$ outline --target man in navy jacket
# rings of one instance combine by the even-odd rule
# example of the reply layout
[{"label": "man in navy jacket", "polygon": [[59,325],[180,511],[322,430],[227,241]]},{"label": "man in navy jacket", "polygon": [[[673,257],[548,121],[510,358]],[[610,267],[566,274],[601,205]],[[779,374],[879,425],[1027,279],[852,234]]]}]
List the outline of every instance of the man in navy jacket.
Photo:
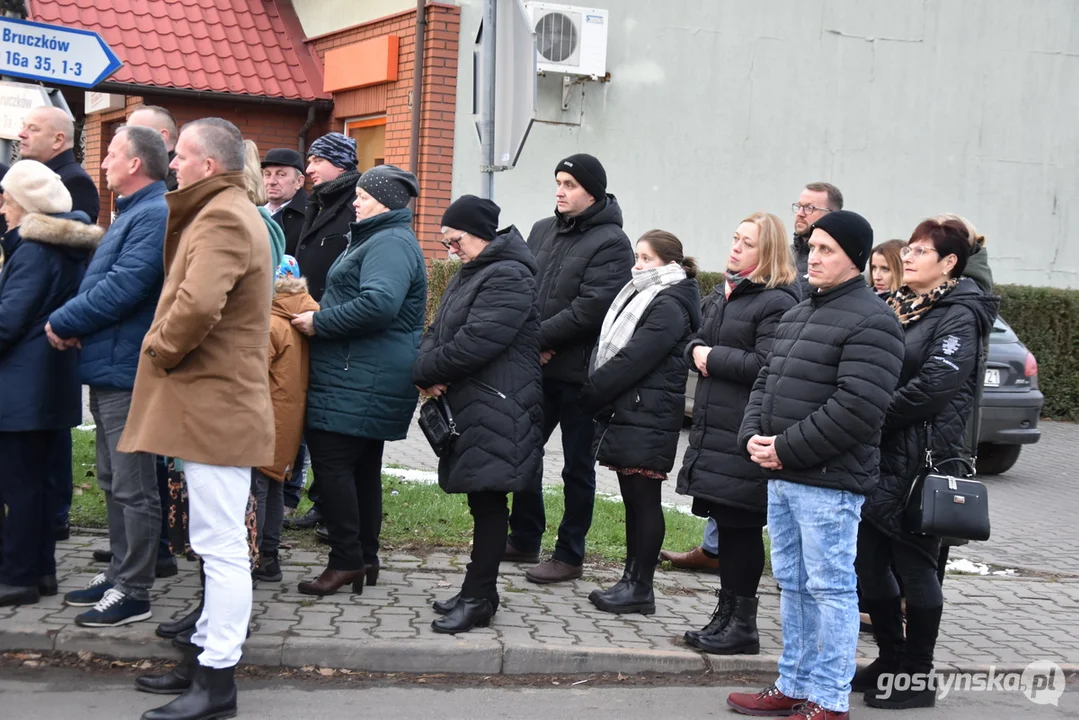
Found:
[{"label": "man in navy jacket", "polygon": [[157,485],[155,459],[151,453],[122,453],[116,449],[127,419],[142,342],[152,322],[164,276],[163,251],[168,211],[164,197],[168,158],[162,137],[149,128],[124,126],[113,139],[103,164],[109,189],[120,197],[116,202],[117,214],[93,259],[76,296],[52,314],[46,329],[50,342],[60,351],[81,344],[80,379],[90,387],[90,406],[96,424],[98,483],[105,492],[112,560],[105,572],[97,576],[86,589],[69,592],[64,599],[70,605],[94,608],[76,617],[76,624],[89,627],[110,627],[150,618],[149,591],[153,584],[161,520],[161,506]]}]

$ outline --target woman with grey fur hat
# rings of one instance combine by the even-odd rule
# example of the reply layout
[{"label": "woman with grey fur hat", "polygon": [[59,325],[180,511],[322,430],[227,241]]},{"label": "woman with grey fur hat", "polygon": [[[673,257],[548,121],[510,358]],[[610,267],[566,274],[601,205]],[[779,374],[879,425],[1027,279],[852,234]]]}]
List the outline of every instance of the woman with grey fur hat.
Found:
[{"label": "woman with grey fur hat", "polygon": [[83,212],[71,212],[72,198],[57,174],[37,161],[23,160],[14,164],[0,183],[3,190],[2,212],[9,228],[0,241],[6,261],[0,276],[0,387],[4,388],[0,409],[0,497],[9,510],[4,529],[3,555],[0,559],[0,606],[37,603],[41,596],[57,594],[53,509],[55,488],[50,487],[49,458],[56,443],[81,421],[82,412],[77,353],[59,351],[50,345],[44,330],[50,314],[76,295],[90,255],[104,233]]},{"label": "woman with grey fur hat", "polygon": [[311,338],[309,387],[304,435],[309,446],[331,549],[328,566],[316,580],[299,583],[301,594],[329,595],[346,585],[361,593],[365,582],[374,586],[379,571],[378,542],[382,519],[381,464],[384,442],[405,438],[418,399],[410,372],[417,355],[424,324],[426,300],[426,268],[420,246],[411,228],[412,212],[406,205],[419,193],[415,175],[384,164],[366,171],[357,182],[353,204],[356,221],[351,225],[346,249],[329,269],[319,311],[298,313],[292,323]]}]

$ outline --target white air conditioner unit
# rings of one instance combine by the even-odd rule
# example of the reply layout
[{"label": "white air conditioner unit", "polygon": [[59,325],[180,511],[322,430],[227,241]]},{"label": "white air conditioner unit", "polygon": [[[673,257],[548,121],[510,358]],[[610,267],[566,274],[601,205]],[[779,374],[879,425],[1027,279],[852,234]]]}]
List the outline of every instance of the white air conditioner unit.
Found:
[{"label": "white air conditioner unit", "polygon": [[541,73],[557,73],[567,75],[587,76],[598,79],[606,76],[606,58],[608,19],[608,10],[563,5],[545,2],[525,2],[535,33],[537,52],[537,70]]}]

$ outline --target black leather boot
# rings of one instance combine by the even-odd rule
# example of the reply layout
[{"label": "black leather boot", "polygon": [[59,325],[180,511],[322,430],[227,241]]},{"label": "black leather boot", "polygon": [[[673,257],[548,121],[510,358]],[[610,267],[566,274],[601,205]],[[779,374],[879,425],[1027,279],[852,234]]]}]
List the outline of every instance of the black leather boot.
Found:
[{"label": "black leather boot", "polygon": [[58,583],[56,574],[38,577],[38,589],[40,596],[45,597],[50,596],[54,596],[58,594]]},{"label": "black leather boot", "polygon": [[597,597],[605,597],[613,593],[621,592],[622,588],[630,582],[631,578],[636,573],[636,559],[631,557],[627,557],[625,564],[623,575],[619,581],[609,588],[605,590],[599,589],[594,590],[589,594],[588,599],[595,604]]},{"label": "black leather boot", "polygon": [[718,632],[711,635],[700,636],[690,643],[708,654],[726,655],[747,654],[752,655],[759,654],[760,648],[756,618],[759,599],[735,596],[733,609],[729,622]]},{"label": "black leather boot", "polygon": [[40,592],[37,586],[13,586],[0,584],[0,606],[13,606],[34,604],[40,601]]},{"label": "black leather boot", "polygon": [[616,614],[640,613],[646,615],[655,614],[655,604],[653,588],[653,580],[655,568],[655,559],[648,563],[638,561],[633,564],[632,571],[628,582],[620,587],[617,584],[605,593],[601,593],[589,598],[599,610]]},{"label": "black leather boot", "polygon": [[733,612],[735,595],[721,588],[716,591],[717,599],[717,604],[708,623],[699,631],[691,630],[684,633],[684,638],[686,642],[692,645],[695,640],[702,636],[714,635],[720,631],[729,621]]},{"label": "black leather boot", "polygon": [[[460,600],[461,594],[459,593],[444,601],[433,601],[432,606],[436,613],[440,615],[447,615],[451,613]],[[489,598],[492,606],[492,615],[497,614],[500,603],[500,599],[497,593]]]},{"label": "black leather boot", "polygon": [[435,632],[447,634],[456,634],[466,632],[476,627],[487,627],[492,619],[494,612],[491,602],[485,598],[460,598],[450,613],[444,617],[434,620],[431,625]]},{"label": "black leather boot", "polygon": [[887,696],[875,689],[867,691],[863,700],[871,707],[885,709],[905,709],[934,707],[936,698],[936,683],[933,674],[933,655],[943,608],[921,608],[907,604],[906,610],[906,642],[897,675],[910,675],[910,681],[896,682],[895,685],[909,688],[901,691],[891,687]]},{"label": "black leather boot", "polygon": [[180,694],[186,691],[191,685],[193,676],[198,663],[197,659],[203,649],[197,646],[191,645],[183,649],[183,657],[174,668],[162,675],[146,675],[138,676],[135,681],[136,689],[143,692],[158,694]]},{"label": "black leather boot", "polygon": [[901,608],[901,600],[898,596],[892,599],[874,600],[863,599],[861,605],[870,616],[875,640],[878,646],[878,657],[868,666],[856,672],[851,682],[853,692],[877,692],[879,679],[882,674],[893,674],[898,672],[904,649],[903,615]]},{"label": "black leather boot", "polygon": [[197,665],[194,670],[191,686],[181,695],[163,707],[148,711],[142,715],[142,720],[206,720],[235,717],[237,706],[237,693],[234,676],[235,667],[216,669]]},{"label": "black leather boot", "polygon": [[199,602],[196,608],[186,615],[174,621],[159,624],[154,632],[160,637],[171,639],[182,633],[192,630],[195,626],[202,613],[205,597],[205,574],[204,565],[200,562],[200,579],[203,590],[200,594]]}]

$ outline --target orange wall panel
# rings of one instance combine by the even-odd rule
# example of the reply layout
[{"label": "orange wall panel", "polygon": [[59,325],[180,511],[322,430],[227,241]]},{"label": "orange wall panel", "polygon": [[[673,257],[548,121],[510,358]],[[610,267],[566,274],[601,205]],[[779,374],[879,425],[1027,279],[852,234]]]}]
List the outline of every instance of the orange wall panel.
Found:
[{"label": "orange wall panel", "polygon": [[398,35],[384,35],[379,37],[330,50],[325,53],[324,66],[324,92],[334,92],[393,82],[398,80],[398,62],[399,40]]}]

